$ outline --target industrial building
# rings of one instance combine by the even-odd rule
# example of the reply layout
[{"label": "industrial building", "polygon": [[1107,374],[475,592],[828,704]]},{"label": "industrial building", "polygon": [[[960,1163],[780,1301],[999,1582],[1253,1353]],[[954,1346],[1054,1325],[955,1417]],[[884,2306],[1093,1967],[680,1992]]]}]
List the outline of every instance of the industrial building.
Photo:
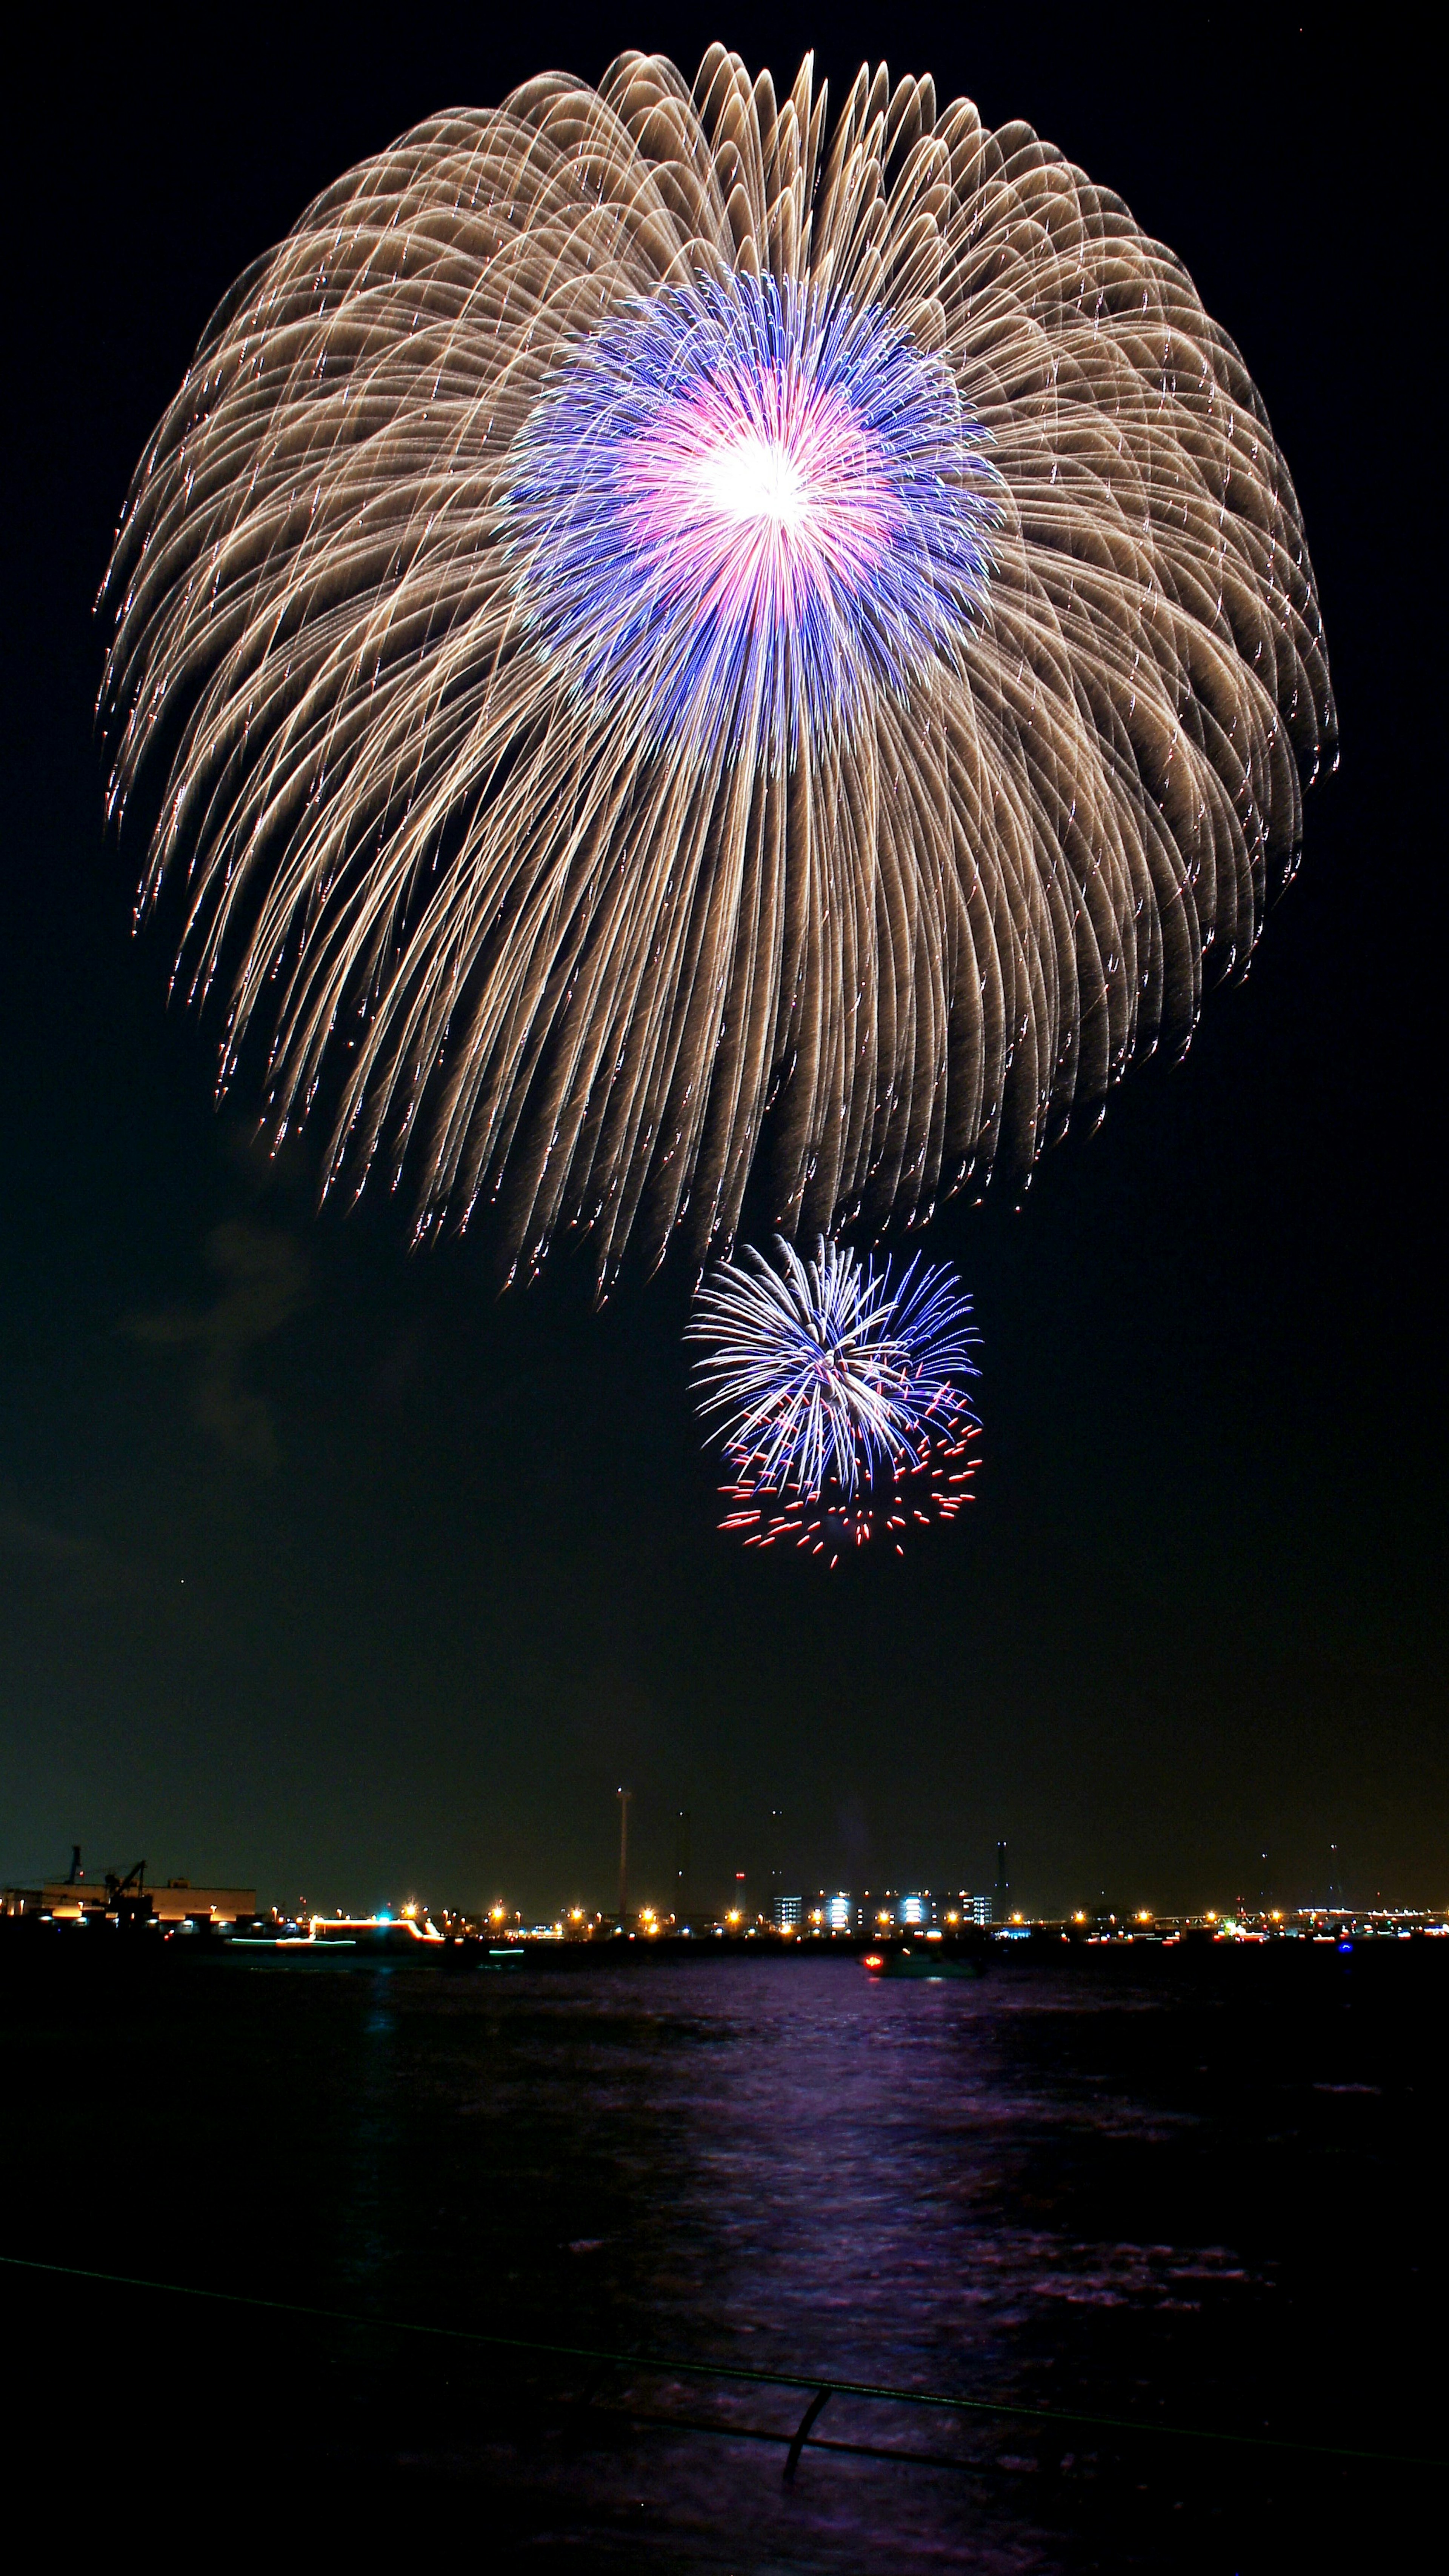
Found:
[{"label": "industrial building", "polygon": [[60,1922],[111,1921],[133,1925],[152,1921],[168,1927],[183,1924],[233,1924],[256,1916],[256,1888],[193,1885],[186,1877],[172,1877],[162,1885],[146,1884],[146,1862],[137,1862],[124,1876],[113,1870],[88,1879],[81,1865],[80,1846],[75,1846],[70,1871],[64,1879],[43,1882],[38,1888],[8,1888],[0,1893],[0,1912],[9,1915],[29,1915]]}]

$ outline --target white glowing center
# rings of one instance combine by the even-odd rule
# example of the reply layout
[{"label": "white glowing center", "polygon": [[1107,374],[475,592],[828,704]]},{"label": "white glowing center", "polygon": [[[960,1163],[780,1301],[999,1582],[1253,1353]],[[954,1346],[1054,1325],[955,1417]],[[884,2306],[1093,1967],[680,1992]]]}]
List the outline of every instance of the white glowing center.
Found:
[{"label": "white glowing center", "polygon": [[803,476],[788,449],[781,443],[755,434],[718,444],[703,463],[701,478],[711,509],[720,516],[739,521],[767,521],[786,532],[798,530],[807,505]]}]

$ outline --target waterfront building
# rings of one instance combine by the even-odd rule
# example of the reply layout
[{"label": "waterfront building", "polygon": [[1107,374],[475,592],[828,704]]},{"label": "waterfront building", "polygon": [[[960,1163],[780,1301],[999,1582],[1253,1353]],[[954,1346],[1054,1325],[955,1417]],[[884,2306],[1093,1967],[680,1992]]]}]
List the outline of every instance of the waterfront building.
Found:
[{"label": "waterfront building", "polygon": [[38,1916],[52,1921],[73,1922],[111,1918],[129,1923],[155,1921],[165,1924],[231,1924],[256,1916],[256,1888],[195,1886],[185,1877],[173,1877],[160,1886],[147,1883],[145,1859],[136,1862],[123,1876],[114,1869],[88,1879],[82,1863],[81,1845],[73,1844],[70,1868],[65,1878],[45,1881],[38,1887],[0,1890],[0,1914]]},{"label": "waterfront building", "polygon": [[808,1900],[801,1899],[800,1928],[818,1934],[857,1934],[866,1922],[863,1901],[849,1891],[820,1889]]},{"label": "waterfront building", "polygon": [[229,1925],[257,1916],[256,1888],[195,1886],[186,1878],[174,1878],[161,1885],[145,1885],[142,1873],[133,1870],[123,1881],[114,1876],[94,1881],[79,1877],[41,1883],[41,1887],[6,1889],[0,1897],[0,1913],[32,1915],[58,1922],[103,1921],[110,1918],[178,1925],[183,1923]]},{"label": "waterfront building", "polygon": [[801,1896],[781,1893],[774,1898],[772,1912],[774,1927],[777,1931],[799,1931],[802,1924],[803,1900]]}]

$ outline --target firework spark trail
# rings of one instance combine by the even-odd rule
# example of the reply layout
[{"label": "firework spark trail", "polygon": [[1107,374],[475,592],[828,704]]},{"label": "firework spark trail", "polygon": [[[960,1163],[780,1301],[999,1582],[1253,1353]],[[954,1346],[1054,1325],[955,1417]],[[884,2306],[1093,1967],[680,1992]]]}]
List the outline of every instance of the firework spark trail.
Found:
[{"label": "firework spark trail", "polygon": [[226,297],[136,473],[104,594],[114,624],[103,695],[115,816],[155,817],[144,899],[184,876],[183,989],[224,997],[223,1082],[255,1022],[271,1039],[265,1102],[276,1135],[317,1105],[331,1123],[328,1179],[413,1157],[424,1225],[497,1197],[505,1242],[531,1264],[563,1224],[588,1229],[601,1280],[626,1251],[729,1244],[757,1160],[763,1203],[791,1236],[912,1219],[1001,1160],[1019,1173],[1140,1054],[1191,1036],[1208,968],[1240,972],[1299,849],[1303,788],[1337,738],[1316,594],[1292,484],[1245,366],[1173,254],[1024,124],[986,132],[971,104],[862,70],[831,129],[808,60],[787,97],[715,46],[692,89],[663,59],[623,56],[596,92],[550,74],[493,110],[440,115],[332,185]]},{"label": "firework spark trail", "polygon": [[965,1380],[977,1374],[970,1301],[949,1269],[912,1260],[893,1285],[890,1269],[841,1246],[822,1242],[807,1263],[783,1239],[777,1244],[778,1270],[752,1248],[712,1271],[697,1294],[686,1337],[705,1349],[694,1375],[702,1415],[723,1417],[716,1427],[730,1476],[726,1497],[739,1508],[723,1525],[752,1532],[761,1541],[785,1534],[813,1538],[823,1524],[837,1525],[858,1543],[878,1525],[902,1526],[906,1517],[924,1520],[923,1495],[949,1514],[964,1474],[959,1464],[978,1425]]}]

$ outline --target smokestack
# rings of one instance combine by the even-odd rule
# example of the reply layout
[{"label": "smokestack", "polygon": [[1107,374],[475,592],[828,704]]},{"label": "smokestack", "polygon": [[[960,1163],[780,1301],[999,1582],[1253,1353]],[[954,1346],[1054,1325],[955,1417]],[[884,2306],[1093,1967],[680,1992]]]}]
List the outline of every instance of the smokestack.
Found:
[{"label": "smokestack", "polygon": [[1010,1890],[1007,1863],[1007,1846],[1005,1840],[998,1840],[996,1847],[996,1869],[992,1911],[993,1921],[1002,1922],[1009,1918],[1010,1908]]},{"label": "smokestack", "polygon": [[621,1931],[624,1926],[627,1902],[628,1836],[628,1817],[632,1793],[621,1787],[617,1793],[620,1811],[619,1875],[618,1888],[618,1921]]},{"label": "smokestack", "polygon": [[778,1806],[770,1810],[768,1865],[768,1910],[771,1921],[778,1920],[778,1902],[784,1885],[783,1854],[783,1812]]}]

